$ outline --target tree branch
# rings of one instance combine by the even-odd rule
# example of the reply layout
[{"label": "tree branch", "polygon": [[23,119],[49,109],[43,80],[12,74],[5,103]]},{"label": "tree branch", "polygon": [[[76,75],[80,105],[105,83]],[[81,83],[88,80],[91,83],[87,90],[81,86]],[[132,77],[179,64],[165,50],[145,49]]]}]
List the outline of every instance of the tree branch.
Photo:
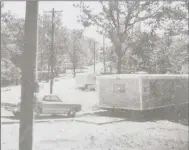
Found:
[{"label": "tree branch", "polygon": [[116,2],[116,6],[117,18],[117,32],[120,40],[121,37],[120,36],[120,22],[119,9],[119,2]]},{"label": "tree branch", "polygon": [[[135,16],[132,17],[135,18],[139,18],[134,20],[136,21],[132,22],[134,23],[130,23],[129,22],[128,27],[131,27],[137,23],[145,20],[151,18],[155,18],[156,20],[157,12],[163,7],[160,7],[156,10],[157,11],[147,16],[143,17],[138,17],[138,16],[142,9],[143,10],[144,10],[146,6],[150,5],[150,4],[154,2],[148,1],[144,4],[143,4],[141,8],[139,9],[138,10],[138,11]],[[132,10],[134,9],[133,7]],[[137,4],[136,2],[135,4]]]},{"label": "tree branch", "polygon": [[[130,8],[128,4],[126,1],[127,5],[126,4],[128,12],[128,13],[126,17],[125,18],[125,27],[124,34],[126,34],[128,27],[131,16],[133,10],[134,12],[134,7],[136,7],[138,3],[138,1],[136,1]],[[137,13],[138,15],[140,11],[138,11]]]},{"label": "tree branch", "polygon": [[113,29],[115,25],[116,28],[116,25],[114,21],[113,22],[114,26],[113,26],[109,16],[107,13],[107,11],[104,5],[103,4],[102,0],[100,0],[100,2],[102,6],[104,12],[109,22]]},{"label": "tree branch", "polygon": [[128,45],[125,49],[122,54],[122,56],[124,56],[127,50],[130,46],[130,44],[128,44]]}]

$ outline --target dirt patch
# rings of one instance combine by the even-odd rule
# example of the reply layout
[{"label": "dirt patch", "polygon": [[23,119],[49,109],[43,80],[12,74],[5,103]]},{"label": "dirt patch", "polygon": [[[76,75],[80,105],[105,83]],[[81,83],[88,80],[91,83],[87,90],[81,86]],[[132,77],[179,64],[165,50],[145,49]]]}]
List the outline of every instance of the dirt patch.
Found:
[{"label": "dirt patch", "polygon": [[85,116],[74,119],[74,121],[82,122],[85,123],[89,123],[98,125],[111,124],[119,122],[126,121],[125,119],[121,118],[106,117],[102,117],[91,115],[87,115],[89,116]]},{"label": "dirt patch", "polygon": [[152,110],[143,111],[127,110],[110,110],[102,112],[98,112],[93,115],[100,116],[115,117],[124,118],[128,120],[128,121],[139,122],[146,122],[150,121],[151,122],[155,122],[161,120],[166,120],[168,121],[178,123],[187,126],[189,125],[188,116],[188,105],[184,105],[177,108],[174,107],[170,108],[164,108]]}]

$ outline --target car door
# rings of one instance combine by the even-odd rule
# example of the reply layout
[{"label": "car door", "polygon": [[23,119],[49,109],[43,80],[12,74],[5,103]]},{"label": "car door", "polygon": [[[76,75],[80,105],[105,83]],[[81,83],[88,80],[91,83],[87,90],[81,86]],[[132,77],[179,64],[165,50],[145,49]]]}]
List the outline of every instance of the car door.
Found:
[{"label": "car door", "polygon": [[58,96],[53,96],[49,95],[51,96],[45,96],[43,99],[43,113],[50,114],[60,114],[65,112],[65,111],[64,107],[65,108],[63,103],[59,98]]}]

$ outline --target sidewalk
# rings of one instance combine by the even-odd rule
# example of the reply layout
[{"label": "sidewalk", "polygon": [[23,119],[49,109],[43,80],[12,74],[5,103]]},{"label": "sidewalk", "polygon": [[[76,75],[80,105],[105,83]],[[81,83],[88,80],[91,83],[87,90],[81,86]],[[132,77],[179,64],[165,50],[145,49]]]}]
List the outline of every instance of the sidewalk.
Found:
[{"label": "sidewalk", "polygon": [[[102,112],[105,110],[99,110],[95,111],[81,112],[76,114],[76,117],[74,118],[56,118],[52,119],[54,118],[42,119],[37,119],[34,121],[35,123],[50,122],[67,121],[71,121],[75,120],[75,118],[82,117],[85,116],[89,115],[93,115],[93,114],[98,112]],[[1,124],[15,124],[19,123],[19,120],[17,119],[12,119],[1,117]]]}]

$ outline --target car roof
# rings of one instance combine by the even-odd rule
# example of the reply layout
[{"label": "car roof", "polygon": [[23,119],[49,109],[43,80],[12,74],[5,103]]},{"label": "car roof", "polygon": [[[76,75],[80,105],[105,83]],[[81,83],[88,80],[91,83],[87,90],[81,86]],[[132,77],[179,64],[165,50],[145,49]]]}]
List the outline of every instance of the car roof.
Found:
[{"label": "car roof", "polygon": [[52,94],[39,94],[35,95],[39,98],[42,98],[46,96],[55,96],[60,97],[58,95]]}]

